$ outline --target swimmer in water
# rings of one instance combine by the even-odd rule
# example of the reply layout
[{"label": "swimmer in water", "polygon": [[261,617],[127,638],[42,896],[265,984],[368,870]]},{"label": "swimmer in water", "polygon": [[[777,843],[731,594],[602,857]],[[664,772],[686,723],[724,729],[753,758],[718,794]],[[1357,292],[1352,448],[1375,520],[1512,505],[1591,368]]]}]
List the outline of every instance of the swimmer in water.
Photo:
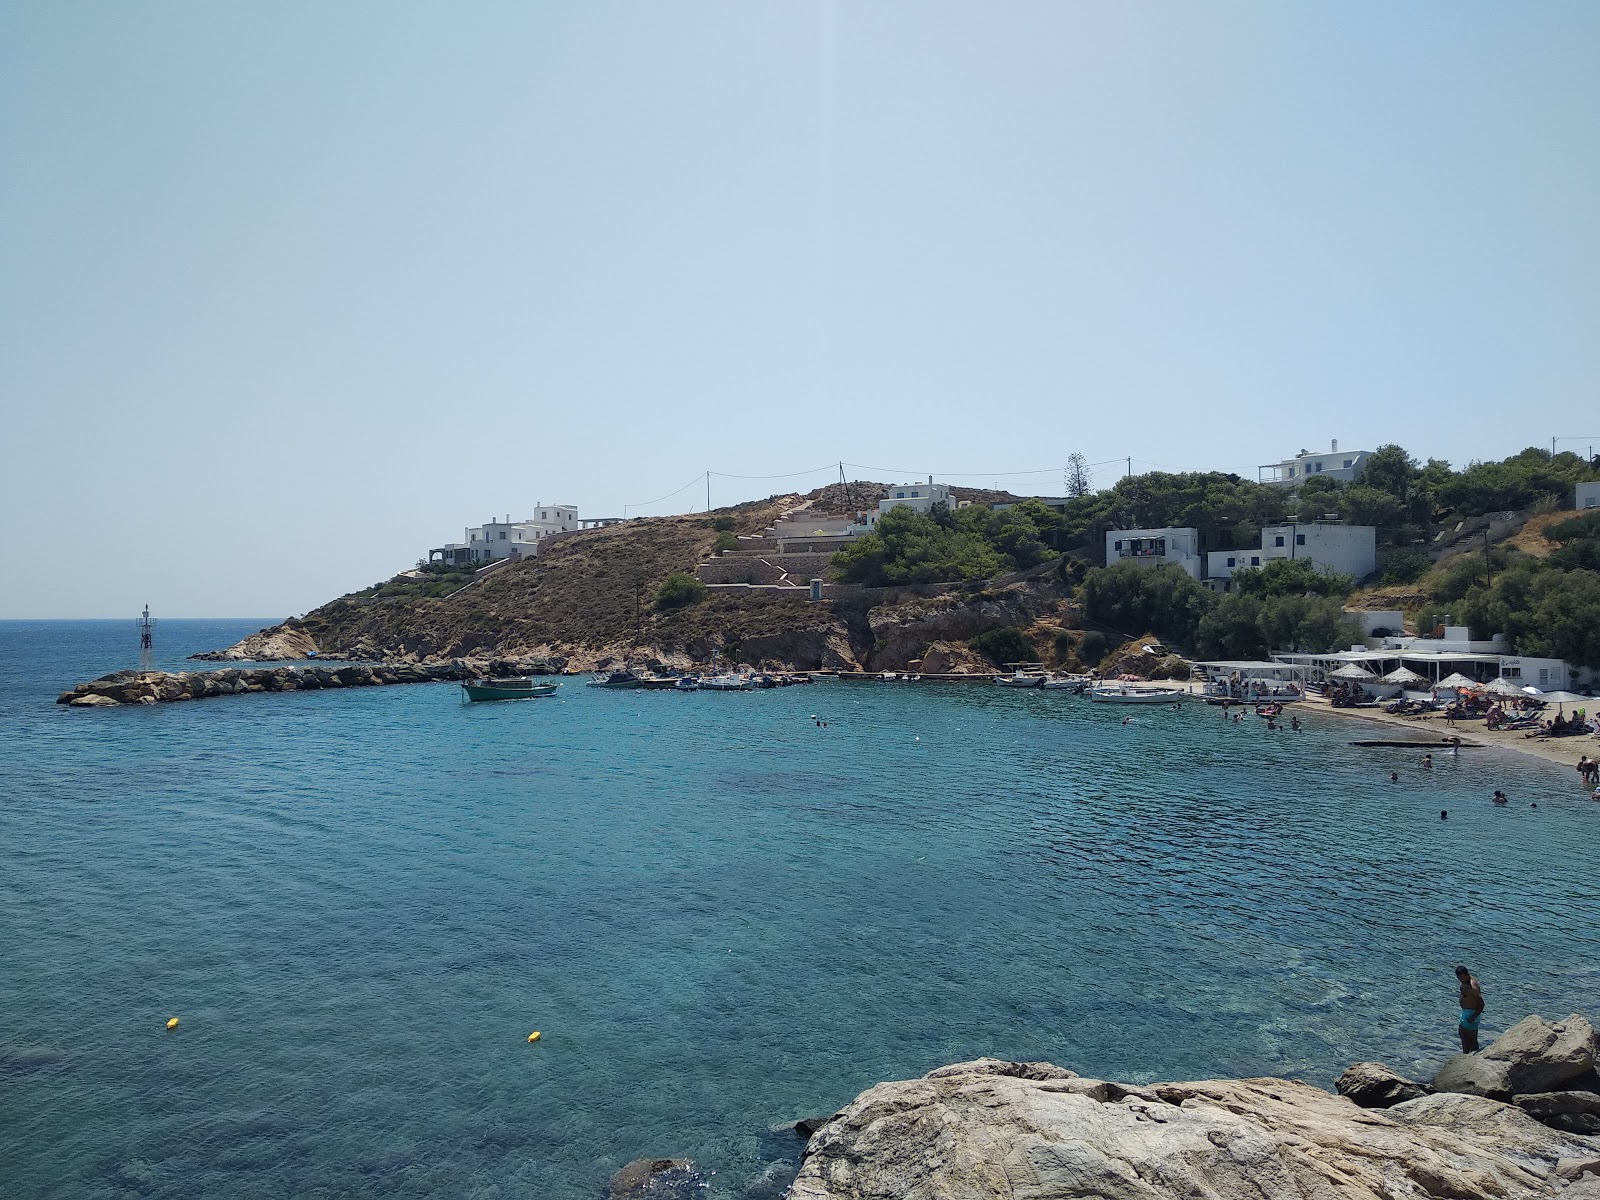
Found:
[{"label": "swimmer in water", "polygon": [[1433,765],[1431,753],[1427,753],[1423,757],[1421,764],[1423,768],[1431,769],[1432,765]]},{"label": "swimmer in water", "polygon": [[1399,781],[1398,771],[1390,771],[1389,782],[1394,783],[1400,782]]},{"label": "swimmer in water", "polygon": [[1493,804],[1502,806],[1508,804],[1508,798],[1502,790],[1496,790],[1493,794],[1492,800]]}]

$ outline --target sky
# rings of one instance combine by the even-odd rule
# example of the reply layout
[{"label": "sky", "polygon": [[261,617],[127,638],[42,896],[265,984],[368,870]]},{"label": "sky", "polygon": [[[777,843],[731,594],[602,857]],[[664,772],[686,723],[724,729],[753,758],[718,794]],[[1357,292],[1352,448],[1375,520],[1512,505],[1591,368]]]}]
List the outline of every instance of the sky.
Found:
[{"label": "sky", "polygon": [[389,576],[481,521],[560,501],[595,516],[680,513],[719,505],[851,478],[924,478],[1058,495],[1069,453],[1085,454],[1101,487],[1132,469],[1221,469],[1248,475],[1303,448],[1402,446],[1461,465],[1567,436],[1600,444],[1600,4],[1524,2],[984,2],[807,0],[217,3],[0,2],[0,617],[229,616],[287,617]]}]

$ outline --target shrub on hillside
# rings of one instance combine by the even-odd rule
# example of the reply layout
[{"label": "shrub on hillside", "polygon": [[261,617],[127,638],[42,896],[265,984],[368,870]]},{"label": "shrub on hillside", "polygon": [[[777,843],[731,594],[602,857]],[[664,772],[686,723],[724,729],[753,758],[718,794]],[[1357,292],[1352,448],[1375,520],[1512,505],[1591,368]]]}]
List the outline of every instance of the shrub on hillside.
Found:
[{"label": "shrub on hillside", "polygon": [[719,533],[714,544],[714,552],[722,553],[736,549],[739,541],[733,533],[724,531]]},{"label": "shrub on hillside", "polygon": [[1105,656],[1109,648],[1109,641],[1104,633],[1097,630],[1087,630],[1078,643],[1078,656],[1084,664],[1091,667],[1098,665]]},{"label": "shrub on hillside", "polygon": [[723,515],[712,518],[711,525],[712,529],[719,532],[730,532],[734,530],[736,523],[734,517]]},{"label": "shrub on hillside", "polygon": [[1415,582],[1429,569],[1430,560],[1426,553],[1414,550],[1398,549],[1386,553],[1383,559],[1379,575],[1380,582],[1386,584],[1401,584]]},{"label": "shrub on hillside", "polygon": [[970,641],[969,647],[984,656],[997,665],[1032,660],[1035,654],[1034,648],[1017,628],[1010,627],[989,630]]},{"label": "shrub on hillside", "polygon": [[674,571],[663,580],[656,593],[655,606],[662,611],[684,607],[703,600],[707,594],[707,585],[694,576],[682,571]]}]

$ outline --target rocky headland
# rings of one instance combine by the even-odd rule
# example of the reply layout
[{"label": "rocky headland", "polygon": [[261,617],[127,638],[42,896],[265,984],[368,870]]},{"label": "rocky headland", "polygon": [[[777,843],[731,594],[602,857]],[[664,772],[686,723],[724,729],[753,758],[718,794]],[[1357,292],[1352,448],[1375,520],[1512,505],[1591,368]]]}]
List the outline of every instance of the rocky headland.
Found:
[{"label": "rocky headland", "polygon": [[362,664],[260,667],[187,672],[157,672],[119,671],[76,686],[58,695],[56,703],[80,707],[111,707],[123,705],[167,703],[250,693],[306,691],[462,680],[482,675],[545,673],[560,666],[546,661],[474,659],[434,663]]},{"label": "rocky headland", "polygon": [[[1514,1025],[1482,1054],[1455,1056],[1430,1083],[1407,1080],[1377,1062],[1353,1065],[1331,1093],[1298,1080],[1271,1078],[1132,1084],[1087,1077],[1048,1062],[1011,1062],[987,1058],[939,1068],[918,1079],[879,1083],[831,1115],[798,1122],[792,1128],[807,1141],[788,1200],[1466,1200],[1470,1198],[1600,1200],[1600,1037],[1587,1019],[1575,1014],[1555,1023],[1533,1015]],[[684,1158],[633,1162],[612,1180],[612,1196],[640,1199],[684,1196],[698,1169]]]}]

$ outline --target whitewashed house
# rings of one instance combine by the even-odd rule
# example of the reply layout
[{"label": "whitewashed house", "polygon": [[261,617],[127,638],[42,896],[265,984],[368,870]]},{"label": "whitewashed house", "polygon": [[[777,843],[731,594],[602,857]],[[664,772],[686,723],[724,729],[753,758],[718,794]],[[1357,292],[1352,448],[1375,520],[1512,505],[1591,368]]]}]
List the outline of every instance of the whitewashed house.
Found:
[{"label": "whitewashed house", "polygon": [[1147,567],[1168,563],[1180,566],[1197,580],[1202,578],[1205,563],[1199,551],[1199,537],[1197,529],[1169,527],[1152,529],[1110,530],[1106,534],[1106,563],[1109,567],[1125,560]]},{"label": "whitewashed house", "polygon": [[1574,508],[1581,510],[1600,507],[1600,482],[1577,483],[1575,489]]},{"label": "whitewashed house", "polygon": [[1348,575],[1359,581],[1376,570],[1376,529],[1372,526],[1355,526],[1321,523],[1291,523],[1263,528],[1261,547],[1247,550],[1212,551],[1206,557],[1206,577],[1217,590],[1231,591],[1230,580],[1237,570],[1262,567],[1276,559],[1297,559],[1309,561],[1323,572]]},{"label": "whitewashed house", "polygon": [[532,517],[514,522],[508,514],[504,521],[489,520],[480,526],[466,528],[463,543],[451,543],[429,551],[429,561],[460,565],[490,562],[501,559],[530,557],[537,554],[540,543],[551,536],[581,528],[576,506],[537,504]]},{"label": "whitewashed house", "polygon": [[1337,440],[1333,440],[1330,452],[1314,453],[1302,449],[1294,457],[1275,464],[1265,464],[1258,468],[1260,482],[1296,487],[1313,478],[1321,477],[1347,482],[1360,479],[1371,452],[1362,450],[1340,452]]}]

